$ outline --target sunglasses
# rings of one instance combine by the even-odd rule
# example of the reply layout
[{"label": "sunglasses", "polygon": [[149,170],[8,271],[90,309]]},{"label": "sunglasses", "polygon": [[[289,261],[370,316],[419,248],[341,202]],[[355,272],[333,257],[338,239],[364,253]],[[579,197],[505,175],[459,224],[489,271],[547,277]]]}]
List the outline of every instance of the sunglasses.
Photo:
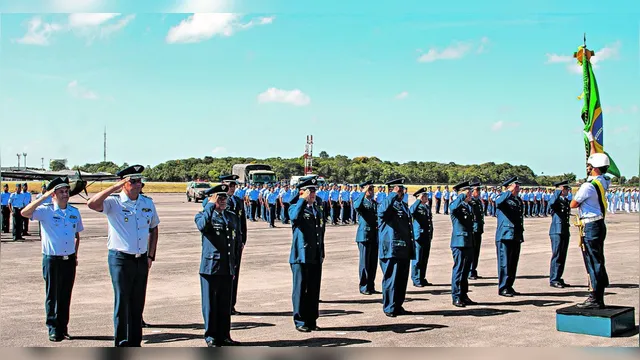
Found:
[{"label": "sunglasses", "polygon": [[228,195],[226,194],[218,194],[218,199],[227,199],[228,197]]}]

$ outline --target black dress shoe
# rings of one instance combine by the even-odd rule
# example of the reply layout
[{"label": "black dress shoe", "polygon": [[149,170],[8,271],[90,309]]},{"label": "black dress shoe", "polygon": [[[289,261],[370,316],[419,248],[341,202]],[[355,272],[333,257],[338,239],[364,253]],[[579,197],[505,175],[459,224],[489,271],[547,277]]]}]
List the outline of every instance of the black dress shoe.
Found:
[{"label": "black dress shoe", "polygon": [[425,280],[426,281],[422,282],[422,285],[427,286],[432,286],[433,284]]},{"label": "black dress shoe", "polygon": [[399,315],[408,315],[412,314],[412,312],[405,309],[401,307],[400,309],[396,311],[396,314]]},{"label": "black dress shoe", "polygon": [[503,290],[498,293],[500,294],[498,295],[508,297],[512,297],[515,295],[508,290],[506,289]]},{"label": "black dress shoe", "polygon": [[296,326],[296,330],[302,332],[309,332],[311,331],[308,327],[304,326]]},{"label": "black dress shoe", "polygon": [[383,313],[388,317],[396,318],[394,317],[398,316],[394,313],[385,313],[387,312]]},{"label": "black dress shoe", "polygon": [[575,305],[579,308],[584,309],[604,309],[605,307],[604,302],[599,302],[590,296],[587,300],[582,303]]},{"label": "black dress shoe", "polygon": [[236,310],[235,309],[235,308],[231,310],[230,314],[233,315],[241,315],[241,313]]},{"label": "black dress shoe", "polygon": [[49,335],[49,341],[55,342],[59,342],[63,340],[63,337],[59,336],[54,335],[56,334],[53,334]]},{"label": "black dress shoe", "polygon": [[557,288],[562,288],[566,287],[561,283],[559,282],[552,282],[554,283],[550,283],[550,287]]},{"label": "black dress shoe", "polygon": [[565,287],[570,287],[571,285],[566,283],[562,280],[560,280],[560,283]]},{"label": "black dress shoe", "polygon": [[470,298],[466,297],[462,299],[462,302],[466,305],[478,305],[478,303],[471,300]]},{"label": "black dress shoe", "polygon": [[365,291],[361,291],[359,292],[363,295],[369,295],[373,294],[369,291],[367,290]]},{"label": "black dress shoe", "polygon": [[511,294],[515,296],[516,295],[520,295],[522,294],[516,291],[512,288],[510,288],[509,291]]},{"label": "black dress shoe", "polygon": [[313,331],[319,331],[322,329],[316,325],[314,326],[309,326],[308,328]]},{"label": "black dress shoe", "polygon": [[420,288],[425,286],[425,285],[421,283],[417,284],[414,283],[413,285],[414,287],[418,287]]},{"label": "black dress shoe", "polygon": [[369,293],[374,294],[380,294],[381,292],[374,289],[369,291],[371,292]]},{"label": "black dress shoe", "polygon": [[206,341],[207,347],[220,347],[220,345],[216,344],[214,340],[208,340],[210,341]]},{"label": "black dress shoe", "polygon": [[68,333],[64,333],[63,336],[64,339],[68,340],[72,340],[72,338]]},{"label": "black dress shoe", "polygon": [[456,299],[452,301],[452,304],[457,307],[461,307],[461,308],[466,306],[464,302],[460,299]]},{"label": "black dress shoe", "polygon": [[470,280],[476,280],[479,278],[475,275],[471,275],[467,278]]},{"label": "black dress shoe", "polygon": [[241,344],[242,343],[233,340],[229,338],[224,340],[223,340],[220,345],[225,346],[240,346]]}]

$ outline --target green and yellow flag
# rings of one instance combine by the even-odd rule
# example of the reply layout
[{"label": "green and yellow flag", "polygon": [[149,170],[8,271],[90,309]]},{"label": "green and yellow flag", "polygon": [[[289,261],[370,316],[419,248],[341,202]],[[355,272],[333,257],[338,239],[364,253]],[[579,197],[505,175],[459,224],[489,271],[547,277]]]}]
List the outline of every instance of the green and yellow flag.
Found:
[{"label": "green and yellow flag", "polygon": [[[582,67],[584,87],[583,92],[578,98],[584,100],[581,116],[584,123],[584,131],[589,132],[593,135],[596,152],[600,153],[604,153],[609,157],[610,163],[608,173],[620,178],[620,171],[609,154],[604,151],[604,136],[603,117],[597,84],[590,58],[594,55],[593,51],[587,49],[586,46],[580,46],[574,56]],[[586,155],[587,159],[590,154],[590,143],[586,136],[584,136]]]}]

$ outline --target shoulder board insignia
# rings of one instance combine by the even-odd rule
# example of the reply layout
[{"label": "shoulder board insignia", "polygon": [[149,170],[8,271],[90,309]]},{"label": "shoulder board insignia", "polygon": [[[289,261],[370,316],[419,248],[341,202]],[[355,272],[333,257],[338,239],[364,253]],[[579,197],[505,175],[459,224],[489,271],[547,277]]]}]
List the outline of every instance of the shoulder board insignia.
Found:
[{"label": "shoulder board insignia", "polygon": [[152,200],[152,198],[145,194],[140,194],[140,196],[141,196],[148,199]]},{"label": "shoulder board insignia", "polygon": [[118,197],[121,195],[117,194],[111,194],[110,197]]},{"label": "shoulder board insignia", "polygon": [[69,218],[72,219],[77,219],[78,217],[74,215],[70,215]]},{"label": "shoulder board insignia", "polygon": [[142,212],[150,212],[153,211],[149,208],[144,208],[143,207]]}]

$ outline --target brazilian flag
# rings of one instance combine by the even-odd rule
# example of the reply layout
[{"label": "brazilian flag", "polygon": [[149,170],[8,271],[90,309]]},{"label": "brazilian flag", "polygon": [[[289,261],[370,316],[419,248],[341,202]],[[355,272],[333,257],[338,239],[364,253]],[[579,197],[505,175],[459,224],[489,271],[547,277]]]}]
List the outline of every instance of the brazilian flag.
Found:
[{"label": "brazilian flag", "polygon": [[[589,132],[593,135],[596,152],[600,153],[604,153],[609,157],[610,163],[608,173],[616,177],[620,177],[620,172],[617,166],[609,154],[604,151],[604,138],[603,117],[597,84],[590,58],[593,53],[584,46],[580,46],[576,56],[580,65],[582,64],[584,88],[583,93],[580,97],[584,100],[581,116],[584,123],[584,131]],[[590,152],[590,143],[586,136],[584,136],[586,155],[587,159]]]}]

